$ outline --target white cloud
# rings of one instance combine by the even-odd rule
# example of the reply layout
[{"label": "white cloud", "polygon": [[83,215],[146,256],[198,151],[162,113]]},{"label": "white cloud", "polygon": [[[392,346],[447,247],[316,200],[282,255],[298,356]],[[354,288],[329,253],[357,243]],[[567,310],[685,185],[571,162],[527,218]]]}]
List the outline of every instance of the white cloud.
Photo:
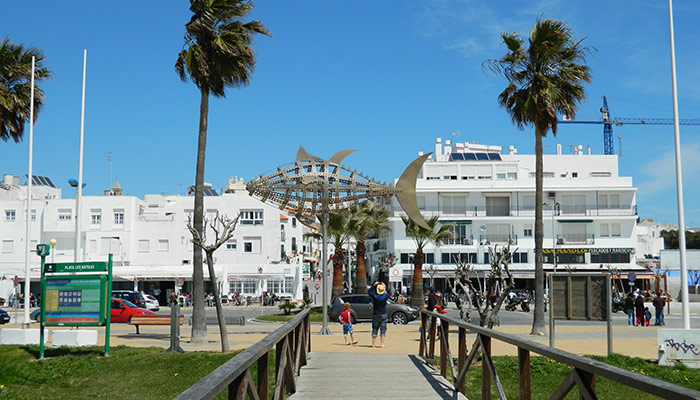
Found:
[{"label": "white cloud", "polygon": [[[642,172],[649,176],[649,179],[639,185],[639,191],[646,197],[670,190],[675,188],[675,151],[670,151],[663,154],[655,160],[649,162],[642,168]],[[700,142],[682,145],[681,154],[683,181],[684,188],[697,188],[700,183],[700,154]],[[687,197],[686,192],[684,189],[684,197]]]}]

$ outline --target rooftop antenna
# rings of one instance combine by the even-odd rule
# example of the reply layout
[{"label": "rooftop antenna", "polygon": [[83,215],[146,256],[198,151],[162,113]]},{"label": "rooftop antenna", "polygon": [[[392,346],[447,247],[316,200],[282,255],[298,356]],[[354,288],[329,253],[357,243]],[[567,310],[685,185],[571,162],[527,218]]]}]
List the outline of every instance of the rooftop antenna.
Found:
[{"label": "rooftop antenna", "polygon": [[623,156],[621,143],[622,137],[622,135],[617,135],[619,144],[618,146],[619,150],[619,157],[621,157]]},{"label": "rooftop antenna", "polygon": [[113,154],[112,152],[108,152],[106,155],[106,158],[109,164],[109,183],[108,187],[111,187],[113,183],[112,176],[112,170]]}]

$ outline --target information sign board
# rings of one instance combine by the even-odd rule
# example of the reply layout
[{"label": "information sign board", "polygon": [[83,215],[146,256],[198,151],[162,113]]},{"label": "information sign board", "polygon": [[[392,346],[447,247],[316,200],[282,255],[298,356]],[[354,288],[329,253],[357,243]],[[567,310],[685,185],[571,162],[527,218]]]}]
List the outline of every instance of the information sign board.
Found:
[{"label": "information sign board", "polygon": [[389,281],[392,282],[401,282],[402,280],[402,276],[401,269],[395,266],[390,268],[389,275]]},{"label": "information sign board", "polygon": [[311,277],[310,266],[308,263],[304,263],[302,266],[302,279],[305,280],[309,280]]},{"label": "information sign board", "polygon": [[76,263],[49,263],[45,264],[45,273],[52,273],[75,272],[108,272],[108,262],[78,262]]},{"label": "information sign board", "polygon": [[106,309],[105,304],[110,304],[105,299],[107,291],[107,275],[97,276],[47,276],[45,294],[45,325],[50,326],[79,325],[104,325],[106,321]]}]

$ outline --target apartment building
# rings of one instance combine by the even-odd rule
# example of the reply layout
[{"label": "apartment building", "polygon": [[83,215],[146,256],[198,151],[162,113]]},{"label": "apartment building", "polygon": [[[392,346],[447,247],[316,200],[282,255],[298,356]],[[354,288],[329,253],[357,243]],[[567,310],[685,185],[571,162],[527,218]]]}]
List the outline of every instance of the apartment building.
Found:
[{"label": "apartment building", "polygon": [[[429,245],[425,250],[424,278],[453,276],[455,258],[473,264],[476,270],[489,271],[488,248],[501,248],[510,242],[513,256],[510,268],[515,276],[518,287],[531,288],[534,272],[535,155],[522,155],[512,146],[504,152],[502,147],[469,143],[456,143],[438,138],[435,143],[434,153],[424,164],[416,186],[418,206],[425,217],[439,216],[441,222],[453,224],[452,232],[455,237],[437,246]],[[544,271],[606,271],[609,265],[624,271],[649,272],[646,268],[637,265],[635,261],[637,242],[636,224],[637,218],[635,195],[637,190],[630,177],[619,176],[617,155],[592,155],[589,148],[584,154],[582,146],[571,147],[570,154],[563,154],[561,145],[557,145],[556,154],[543,155],[544,171],[543,219],[544,223]],[[385,253],[393,254],[403,271],[404,282],[409,283],[412,275],[412,258],[416,248],[413,239],[406,236],[400,216],[404,214],[397,202],[393,201],[392,231],[377,240],[373,247],[371,266]]]},{"label": "apartment building", "polygon": [[[147,195],[142,199],[132,196],[122,196],[120,186],[116,184],[102,196],[81,196],[78,234],[80,246],[78,261],[101,261],[113,254],[114,289],[144,290],[153,293],[157,287],[164,297],[168,290],[191,291],[193,246],[187,226],[193,215],[194,196],[166,195]],[[215,269],[222,293],[235,292],[254,296],[266,291],[298,299],[302,297],[304,243],[302,226],[294,216],[250,197],[242,180],[231,178],[222,194],[206,187],[204,204],[206,220],[212,221],[219,216],[239,219],[233,236],[214,253]],[[38,292],[40,258],[33,253],[37,243],[48,243],[52,238],[57,241],[47,262],[71,262],[75,260],[76,214],[76,199],[62,199],[61,192],[47,177],[34,177],[30,232],[30,274],[33,291]],[[0,285],[0,297],[7,297],[12,289],[9,283],[17,275],[21,282],[25,274],[27,185],[19,185],[19,178],[6,174],[0,189],[0,275],[7,282]],[[213,242],[215,233],[210,227],[207,231],[207,243]],[[207,281],[209,274],[205,264],[204,274]],[[211,291],[208,281],[204,290]]]}]

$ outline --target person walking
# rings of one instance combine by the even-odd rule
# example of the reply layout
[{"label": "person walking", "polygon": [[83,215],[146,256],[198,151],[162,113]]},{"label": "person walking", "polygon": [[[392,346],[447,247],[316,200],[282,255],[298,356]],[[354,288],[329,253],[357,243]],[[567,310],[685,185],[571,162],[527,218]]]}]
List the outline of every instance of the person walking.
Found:
[{"label": "person walking", "polygon": [[633,292],[630,292],[626,298],[624,299],[623,306],[628,316],[628,326],[635,326],[634,306],[635,304],[634,303]]},{"label": "person walking", "polygon": [[430,285],[426,290],[428,299],[427,304],[427,310],[431,312],[435,310],[436,305],[439,305],[439,300],[432,287]]},{"label": "person walking", "polygon": [[664,313],[665,299],[662,297],[660,292],[656,292],[656,294],[652,302],[655,309],[655,326],[665,325],[664,320]]},{"label": "person walking", "polygon": [[638,294],[634,302],[636,312],[637,320],[637,325],[642,326],[644,326],[644,301],[643,296],[640,295],[642,294]]},{"label": "person walking", "polygon": [[[358,343],[354,338],[354,334],[353,330],[351,313],[350,308],[351,306],[349,302],[344,302],[344,310],[339,316],[339,321],[343,327],[343,333],[346,345],[356,344]],[[350,336],[350,341],[348,341],[348,333]]]},{"label": "person walking", "polygon": [[645,307],[644,312],[644,325],[646,326],[650,326],[650,321],[652,316],[650,311],[648,307]]},{"label": "person walking", "polygon": [[375,344],[378,330],[381,336],[380,341],[380,347],[385,348],[385,339],[388,319],[386,310],[387,300],[389,296],[386,290],[385,284],[380,282],[375,282],[372,287],[369,288],[368,295],[372,298],[373,302],[372,336],[372,348],[376,348]]}]

